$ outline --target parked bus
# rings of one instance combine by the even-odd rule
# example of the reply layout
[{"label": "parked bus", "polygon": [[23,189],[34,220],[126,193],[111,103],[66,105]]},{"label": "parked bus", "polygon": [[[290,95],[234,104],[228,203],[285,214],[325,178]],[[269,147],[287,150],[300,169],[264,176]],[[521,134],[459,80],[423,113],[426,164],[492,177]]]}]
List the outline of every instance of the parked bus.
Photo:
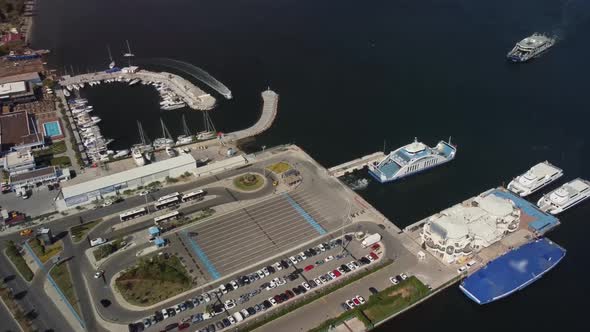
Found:
[{"label": "parked bus", "polygon": [[174,220],[180,217],[180,213],[178,211],[174,211],[157,217],[155,218],[154,219],[155,224],[158,224],[162,222],[166,222],[172,220]]},{"label": "parked bus", "polygon": [[132,219],[148,214],[148,211],[144,208],[140,208],[134,210],[123,212],[125,213],[120,214],[120,220],[123,221],[131,220]]},{"label": "parked bus", "polygon": [[180,194],[179,192],[175,192],[158,198],[158,202],[159,202],[180,196]]},{"label": "parked bus", "polygon": [[183,203],[189,201],[203,198],[206,194],[207,193],[203,190],[199,190],[192,192],[182,195],[181,199]]},{"label": "parked bus", "polygon": [[173,197],[165,200],[162,200],[155,203],[154,206],[156,210],[161,210],[161,209],[176,205],[180,203],[180,199],[177,197]]}]

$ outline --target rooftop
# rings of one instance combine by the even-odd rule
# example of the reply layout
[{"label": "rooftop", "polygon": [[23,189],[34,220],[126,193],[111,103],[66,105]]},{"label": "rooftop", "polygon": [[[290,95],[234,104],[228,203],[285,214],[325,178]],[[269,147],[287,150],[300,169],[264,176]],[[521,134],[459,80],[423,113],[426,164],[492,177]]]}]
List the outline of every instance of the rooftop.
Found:
[{"label": "rooftop", "polygon": [[55,175],[55,177],[57,173],[55,167],[51,166],[52,167],[47,167],[35,170],[30,172],[19,174],[14,175],[10,177],[10,183],[12,183],[30,180],[34,180],[37,178],[41,178],[50,176]]},{"label": "rooftop", "polygon": [[13,82],[28,81],[33,81],[40,80],[40,76],[39,76],[38,72],[25,72],[27,73],[23,73],[12,75],[0,77],[0,84],[4,84]]},{"label": "rooftop", "polygon": [[31,144],[42,140],[42,135],[35,132],[34,128],[30,125],[31,123],[27,112],[17,112],[0,116],[0,151],[6,151],[11,147],[17,145]]},{"label": "rooftop", "polygon": [[10,95],[18,93],[26,92],[27,91],[27,87],[24,81],[18,81],[20,82],[15,82],[0,84],[0,98],[5,95]]},{"label": "rooftop", "polygon": [[5,161],[8,168],[19,165],[26,164],[34,163],[34,157],[30,151],[31,150],[25,150],[21,151],[13,152],[7,154],[5,157]]},{"label": "rooftop", "polygon": [[95,191],[103,188],[120,184],[131,180],[148,176],[167,170],[191,164],[196,165],[196,161],[192,155],[188,154],[181,154],[179,156],[139,167],[134,168],[110,175],[98,178],[85,182],[61,188],[65,199],[89,192]]}]

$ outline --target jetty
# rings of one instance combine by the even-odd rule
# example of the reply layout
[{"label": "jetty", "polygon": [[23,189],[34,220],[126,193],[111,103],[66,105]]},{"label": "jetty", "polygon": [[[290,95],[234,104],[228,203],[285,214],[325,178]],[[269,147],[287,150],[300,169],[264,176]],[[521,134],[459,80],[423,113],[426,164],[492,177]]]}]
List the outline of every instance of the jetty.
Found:
[{"label": "jetty", "polygon": [[191,108],[197,110],[211,110],[215,105],[216,99],[199,88],[189,81],[177,75],[166,72],[153,72],[145,70],[140,70],[136,67],[127,67],[119,70],[111,69],[106,71],[76,75],[77,76],[64,75],[58,83],[63,87],[84,84],[92,82],[111,80],[133,80],[138,79],[145,82],[158,82],[162,83],[177,95]]},{"label": "jetty", "polygon": [[328,169],[329,174],[335,177],[340,177],[346,174],[362,169],[367,166],[371,163],[382,160],[385,156],[384,152],[379,151],[362,157],[351,161],[346,162]]},{"label": "jetty", "polygon": [[223,139],[229,141],[235,141],[260,134],[269,128],[272,124],[277,114],[278,108],[279,95],[275,92],[269,89],[267,89],[261,93],[263,101],[262,113],[258,121],[253,125],[245,129],[226,134],[224,134]]}]

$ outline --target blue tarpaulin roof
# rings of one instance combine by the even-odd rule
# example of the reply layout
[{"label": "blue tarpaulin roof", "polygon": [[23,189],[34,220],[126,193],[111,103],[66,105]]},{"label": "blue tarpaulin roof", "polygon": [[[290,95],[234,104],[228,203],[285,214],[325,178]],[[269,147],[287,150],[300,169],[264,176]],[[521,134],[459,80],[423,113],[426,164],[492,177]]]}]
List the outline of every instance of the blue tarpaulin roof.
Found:
[{"label": "blue tarpaulin roof", "polygon": [[154,242],[155,242],[156,247],[157,246],[161,246],[165,245],[165,240],[163,238],[159,237],[157,237]]},{"label": "blue tarpaulin roof", "polygon": [[566,251],[556,244],[545,238],[528,243],[492,261],[482,268],[464,280],[459,288],[470,298],[479,304],[485,304],[507,296],[525,287],[542,276],[546,272],[555,266],[565,256]]},{"label": "blue tarpaulin roof", "polygon": [[160,233],[160,231],[158,227],[153,226],[148,229],[149,234],[152,235],[156,235]]}]

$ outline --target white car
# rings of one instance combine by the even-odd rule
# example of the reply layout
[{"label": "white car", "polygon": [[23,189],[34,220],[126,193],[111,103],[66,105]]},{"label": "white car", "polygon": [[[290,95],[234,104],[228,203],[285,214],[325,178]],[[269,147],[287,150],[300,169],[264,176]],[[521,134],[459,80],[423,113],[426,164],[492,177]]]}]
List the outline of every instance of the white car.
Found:
[{"label": "white car", "polygon": [[243,318],[247,318],[249,315],[248,311],[246,309],[242,309],[240,312],[243,317]]},{"label": "white car", "polygon": [[350,263],[346,264],[347,268],[348,267],[351,271],[353,270],[356,270],[356,267]]},{"label": "white car", "polygon": [[392,284],[397,285],[399,283],[397,279],[394,277],[390,277],[389,279]]},{"label": "white car", "polygon": [[163,319],[167,319],[169,316],[167,310],[168,309],[162,309],[161,312],[163,316]]},{"label": "white car", "polygon": [[266,288],[266,290],[270,290],[276,288],[277,286],[275,282],[273,281],[272,280]]},{"label": "white car", "polygon": [[263,272],[265,276],[269,276],[270,274],[270,273],[266,267],[264,267],[261,271]]},{"label": "white car", "polygon": [[224,304],[225,309],[228,310],[229,310],[235,307],[236,305],[236,303],[232,300],[227,300]]},{"label": "white car", "polygon": [[336,275],[331,271],[328,273],[332,279],[336,279]]},{"label": "white car", "polygon": [[334,256],[330,255],[331,256],[327,256],[324,260],[326,261],[324,262],[328,262],[334,259]]},{"label": "white car", "polygon": [[400,276],[402,279],[402,280],[406,280],[408,277],[405,273],[401,273]]},{"label": "white car", "polygon": [[261,270],[257,270],[259,271],[256,271],[256,273],[259,277],[261,279],[265,277],[266,276]]},{"label": "white car", "polygon": [[105,243],[108,241],[105,239],[100,237],[95,239],[90,240],[90,246],[92,247],[100,245]]},{"label": "white car", "polygon": [[352,300],[347,300],[346,303],[351,309],[355,307],[356,306]]},{"label": "white car", "polygon": [[220,290],[222,294],[226,294],[228,291],[225,286],[226,285],[220,285],[219,288],[219,292]]},{"label": "white car", "polygon": [[372,258],[371,255],[366,255],[368,256],[364,256],[368,259],[369,259],[369,261],[373,262],[374,260],[373,256]]},{"label": "white car", "polygon": [[348,264],[353,265],[348,267],[351,267],[352,270],[354,270],[358,268],[359,268],[358,262],[357,264],[355,261],[352,261]]},{"label": "white car", "polygon": [[281,286],[285,284],[287,282],[284,279],[280,278],[275,278],[275,284],[276,282],[277,286]]},{"label": "white car", "polygon": [[236,323],[236,321],[233,316],[229,315],[231,316],[228,316],[228,320],[229,320],[231,325],[237,324]]},{"label": "white car", "polygon": [[145,196],[149,194],[149,191],[145,190],[144,190],[140,192],[139,191],[139,196]]},{"label": "white car", "polygon": [[361,305],[365,303],[366,302],[364,298],[362,296],[358,295],[357,294],[356,298],[360,303]]},{"label": "white car", "polygon": [[469,268],[475,265],[476,263],[477,265],[477,261],[473,260],[471,260],[467,263],[466,267],[467,265],[467,268]]},{"label": "white car", "polygon": [[320,250],[318,251],[325,252],[326,250],[326,248],[322,245],[324,244],[321,244],[316,247]]},{"label": "white car", "polygon": [[292,256],[290,258],[289,256],[289,260],[293,263],[291,264],[295,265],[299,262],[294,258],[296,257]]},{"label": "white car", "polygon": [[97,279],[104,275],[105,271],[103,270],[99,270],[95,273],[94,278],[98,278]]},{"label": "white car", "polygon": [[303,281],[302,285],[306,290],[310,290],[311,288],[308,283],[304,282]]},{"label": "white car", "polygon": [[234,290],[239,288],[239,286],[237,282],[238,281],[232,280],[230,283],[234,289]]},{"label": "white car", "polygon": [[467,269],[467,267],[465,266],[461,266],[461,267],[457,269],[457,273],[462,274],[460,273],[464,273]]},{"label": "white car", "polygon": [[307,256],[302,252],[300,252],[299,255],[303,260],[307,259]]},{"label": "white car", "polygon": [[209,294],[205,293],[203,293],[202,296],[205,302],[206,303],[210,302],[211,298],[210,298]]},{"label": "white car", "polygon": [[271,297],[267,300],[274,306],[278,304],[277,303],[275,299],[273,298],[275,297]]},{"label": "white car", "polygon": [[277,262],[277,264],[276,262],[273,266],[277,271],[281,271],[283,268],[281,264]]},{"label": "white car", "polygon": [[315,278],[314,281],[317,285],[320,285],[324,283],[319,279],[319,278]]}]

